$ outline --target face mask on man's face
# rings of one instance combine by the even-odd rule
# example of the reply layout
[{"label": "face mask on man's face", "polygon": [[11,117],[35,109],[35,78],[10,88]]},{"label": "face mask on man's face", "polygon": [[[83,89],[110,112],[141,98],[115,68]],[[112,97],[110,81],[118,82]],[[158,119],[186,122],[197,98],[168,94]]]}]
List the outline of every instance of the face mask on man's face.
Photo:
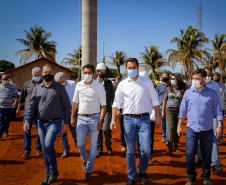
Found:
[{"label": "face mask on man's face", "polygon": [[203,81],[193,80],[192,81],[192,86],[196,88],[200,88],[202,86],[201,82]]},{"label": "face mask on man's face", "polygon": [[214,80],[215,82],[219,83],[220,81],[221,80],[218,79]]},{"label": "face mask on man's face", "polygon": [[89,74],[85,74],[83,75],[84,81],[88,83],[92,81],[93,77],[93,75]]},{"label": "face mask on man's face", "polygon": [[212,77],[208,76],[206,76],[206,82],[207,84],[211,82],[210,81],[212,80]]},{"label": "face mask on man's face", "polygon": [[4,85],[8,84],[10,82],[6,79],[3,79],[2,82]]}]

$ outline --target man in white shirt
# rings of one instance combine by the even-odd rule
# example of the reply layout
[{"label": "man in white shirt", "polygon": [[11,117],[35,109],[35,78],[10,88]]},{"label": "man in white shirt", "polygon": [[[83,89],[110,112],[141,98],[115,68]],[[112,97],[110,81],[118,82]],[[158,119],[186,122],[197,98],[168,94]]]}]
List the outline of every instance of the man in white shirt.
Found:
[{"label": "man in white shirt", "polygon": [[137,133],[139,136],[139,140],[141,147],[140,146],[141,154],[139,164],[139,172],[141,179],[141,184],[147,184],[148,182],[146,171],[148,167],[148,162],[150,158],[151,151],[150,147],[151,143],[151,128],[150,121],[151,103],[155,109],[156,117],[155,124],[157,128],[161,125],[160,112],[158,96],[153,84],[151,80],[147,78],[138,76],[139,64],[136,58],[129,58],[126,63],[126,67],[129,77],[121,82],[118,86],[115,95],[113,106],[111,125],[110,125],[112,130],[116,129],[116,124],[115,119],[120,107],[122,106],[124,118],[124,132],[127,148],[127,152],[126,156],[128,172],[127,171],[128,179],[127,185],[131,185],[135,184],[137,179],[136,172],[136,158],[135,154],[136,144],[136,139]]},{"label": "man in white shirt", "polygon": [[[73,98],[76,85],[76,82],[71,80],[67,80],[66,77],[65,73],[61,72],[57,72],[55,76],[55,81],[63,85],[65,88],[69,97],[71,104],[73,103]],[[63,134],[61,134],[61,138],[63,147],[63,155],[62,153],[61,157],[64,158],[69,156],[70,147],[68,143],[68,140],[67,133]],[[76,132],[76,127],[72,127],[69,123],[69,126],[75,146],[77,145]],[[76,111],[75,118],[77,121],[77,113]],[[61,123],[64,124],[64,122]]]},{"label": "man in white shirt", "polygon": [[[94,66],[90,64],[86,64],[88,65],[83,66],[83,74],[84,80],[80,81],[76,86],[73,100],[72,108],[71,123],[72,127],[76,127],[75,113],[77,109],[78,103],[79,101],[79,107],[77,127],[77,146],[79,150],[81,157],[83,161],[82,169],[86,174],[85,179],[90,181],[92,171],[94,166],[94,162],[96,157],[97,147],[97,141],[99,132],[102,128],[106,111],[106,95],[105,91],[103,87],[100,83],[93,79],[94,73]],[[86,139],[89,132],[89,141],[90,149],[88,154],[86,147]],[[100,109],[101,106],[101,111]]]}]

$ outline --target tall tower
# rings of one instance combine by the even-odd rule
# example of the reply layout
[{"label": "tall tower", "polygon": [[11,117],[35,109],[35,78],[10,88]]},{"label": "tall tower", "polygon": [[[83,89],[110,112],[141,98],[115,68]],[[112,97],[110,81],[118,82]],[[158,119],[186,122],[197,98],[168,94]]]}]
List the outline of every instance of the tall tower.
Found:
[{"label": "tall tower", "polygon": [[198,13],[196,17],[197,21],[198,19],[196,26],[197,29],[201,32],[203,32],[203,24],[204,24],[203,20],[204,14],[203,13],[204,7],[202,5],[201,0],[200,1],[200,2],[199,6],[196,11]]},{"label": "tall tower", "polygon": [[84,66],[86,64],[93,64],[96,68],[97,60],[97,0],[82,0],[82,66]]}]

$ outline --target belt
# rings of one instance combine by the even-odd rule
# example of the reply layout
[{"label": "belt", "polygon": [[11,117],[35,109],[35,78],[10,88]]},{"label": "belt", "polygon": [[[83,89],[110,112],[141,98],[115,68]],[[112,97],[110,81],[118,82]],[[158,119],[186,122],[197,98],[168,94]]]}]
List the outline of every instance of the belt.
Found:
[{"label": "belt", "polygon": [[41,122],[48,123],[52,121],[58,120],[63,118],[56,118],[54,119],[47,120],[39,119]]},{"label": "belt", "polygon": [[179,109],[179,107],[168,107],[166,108],[173,109]]},{"label": "belt", "polygon": [[77,114],[80,116],[89,117],[93,115],[100,114],[98,113],[94,113],[92,114]]},{"label": "belt", "polygon": [[130,117],[140,117],[149,116],[149,113],[143,113],[141,114],[123,114]]}]

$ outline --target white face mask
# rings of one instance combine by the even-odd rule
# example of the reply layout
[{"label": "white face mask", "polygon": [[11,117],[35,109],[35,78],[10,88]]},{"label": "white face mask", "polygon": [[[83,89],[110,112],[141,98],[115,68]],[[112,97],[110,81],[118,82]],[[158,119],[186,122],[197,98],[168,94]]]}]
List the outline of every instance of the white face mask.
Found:
[{"label": "white face mask", "polygon": [[171,85],[174,85],[172,86],[176,85],[176,80],[171,80]]},{"label": "white face mask", "polygon": [[2,81],[4,85],[8,84],[9,81],[7,80],[2,80]]},{"label": "white face mask", "polygon": [[210,76],[206,76],[206,82],[207,84],[210,83],[210,82],[212,78]]},{"label": "white face mask", "polygon": [[202,85],[201,86],[201,81],[196,80],[192,80],[192,86],[196,88],[200,88]]},{"label": "white face mask", "polygon": [[89,74],[85,74],[83,77],[85,82],[89,83],[90,82],[92,81],[93,76]]}]

